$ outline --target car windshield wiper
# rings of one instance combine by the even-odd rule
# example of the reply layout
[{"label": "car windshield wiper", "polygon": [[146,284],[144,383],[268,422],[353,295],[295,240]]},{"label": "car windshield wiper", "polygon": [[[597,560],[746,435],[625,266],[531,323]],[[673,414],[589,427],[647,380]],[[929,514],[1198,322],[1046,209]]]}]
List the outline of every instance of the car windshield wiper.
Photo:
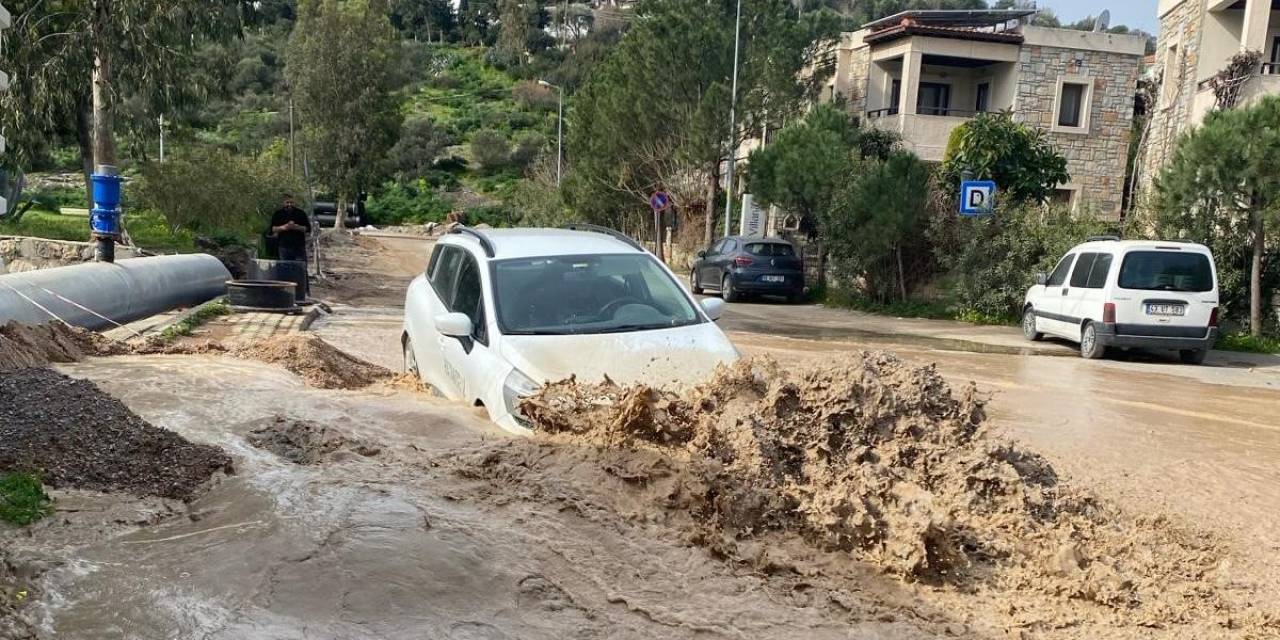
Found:
[{"label": "car windshield wiper", "polygon": [[628,324],[609,327],[600,330],[598,333],[619,333],[670,328],[677,325],[668,323],[658,324],[648,323],[650,324]]}]

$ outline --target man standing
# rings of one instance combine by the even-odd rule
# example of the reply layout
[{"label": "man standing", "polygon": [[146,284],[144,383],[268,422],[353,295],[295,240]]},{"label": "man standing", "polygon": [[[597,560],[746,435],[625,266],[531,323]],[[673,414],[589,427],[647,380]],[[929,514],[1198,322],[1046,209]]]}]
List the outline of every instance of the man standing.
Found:
[{"label": "man standing", "polygon": [[274,213],[270,223],[270,235],[276,238],[277,242],[279,259],[293,261],[307,261],[306,239],[312,228],[307,214],[295,206],[295,201],[292,195],[285,194],[283,207]]}]

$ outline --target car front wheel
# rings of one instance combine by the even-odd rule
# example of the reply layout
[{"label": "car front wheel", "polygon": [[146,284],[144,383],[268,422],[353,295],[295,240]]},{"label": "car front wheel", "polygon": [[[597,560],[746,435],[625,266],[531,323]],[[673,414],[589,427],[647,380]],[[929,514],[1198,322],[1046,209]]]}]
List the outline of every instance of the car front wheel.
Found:
[{"label": "car front wheel", "polygon": [[1090,323],[1085,326],[1082,332],[1080,347],[1082,357],[1089,359],[1101,359],[1105,353],[1105,346],[1098,339],[1096,328],[1094,324]]},{"label": "car front wheel", "polygon": [[690,272],[690,284],[691,290],[694,294],[701,295],[704,291],[698,281],[697,272],[696,268]]},{"label": "car front wheel", "polygon": [[403,341],[403,348],[404,368],[406,373],[420,379],[420,374],[413,348],[411,339],[407,335]]},{"label": "car front wheel", "polygon": [[1029,340],[1035,342],[1043,340],[1044,336],[1043,332],[1038,332],[1037,327],[1037,318],[1033,308],[1029,307],[1024,312],[1022,323],[1022,327],[1025,337]]}]

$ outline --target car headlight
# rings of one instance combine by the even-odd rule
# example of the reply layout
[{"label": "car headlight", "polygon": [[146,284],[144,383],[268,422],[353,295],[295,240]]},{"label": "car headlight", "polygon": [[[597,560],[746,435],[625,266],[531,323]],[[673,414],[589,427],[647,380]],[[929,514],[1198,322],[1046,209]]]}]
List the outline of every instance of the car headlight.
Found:
[{"label": "car headlight", "polygon": [[521,400],[531,396],[538,392],[542,386],[514,368],[504,382],[503,392],[504,402],[508,413],[521,422],[525,421],[520,411],[519,405]]}]

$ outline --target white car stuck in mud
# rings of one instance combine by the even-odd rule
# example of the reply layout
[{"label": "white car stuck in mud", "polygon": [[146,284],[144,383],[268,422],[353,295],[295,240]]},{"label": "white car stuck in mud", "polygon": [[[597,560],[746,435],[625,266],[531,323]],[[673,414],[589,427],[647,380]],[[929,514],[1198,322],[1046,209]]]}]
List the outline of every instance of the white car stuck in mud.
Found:
[{"label": "white car stuck in mud", "polygon": [[510,432],[530,433],[519,414],[518,402],[547,383],[575,377],[585,383],[610,379],[621,384],[638,383],[674,388],[705,381],[720,364],[735,361],[739,354],[715,323],[723,309],[723,301],[708,299],[699,304],[665,265],[628,237],[604,228],[580,226],[570,229],[476,230],[458,226],[438,242],[425,273],[414,279],[407,292],[402,339],[406,371],[416,375],[443,397],[485,407],[493,421]]}]

